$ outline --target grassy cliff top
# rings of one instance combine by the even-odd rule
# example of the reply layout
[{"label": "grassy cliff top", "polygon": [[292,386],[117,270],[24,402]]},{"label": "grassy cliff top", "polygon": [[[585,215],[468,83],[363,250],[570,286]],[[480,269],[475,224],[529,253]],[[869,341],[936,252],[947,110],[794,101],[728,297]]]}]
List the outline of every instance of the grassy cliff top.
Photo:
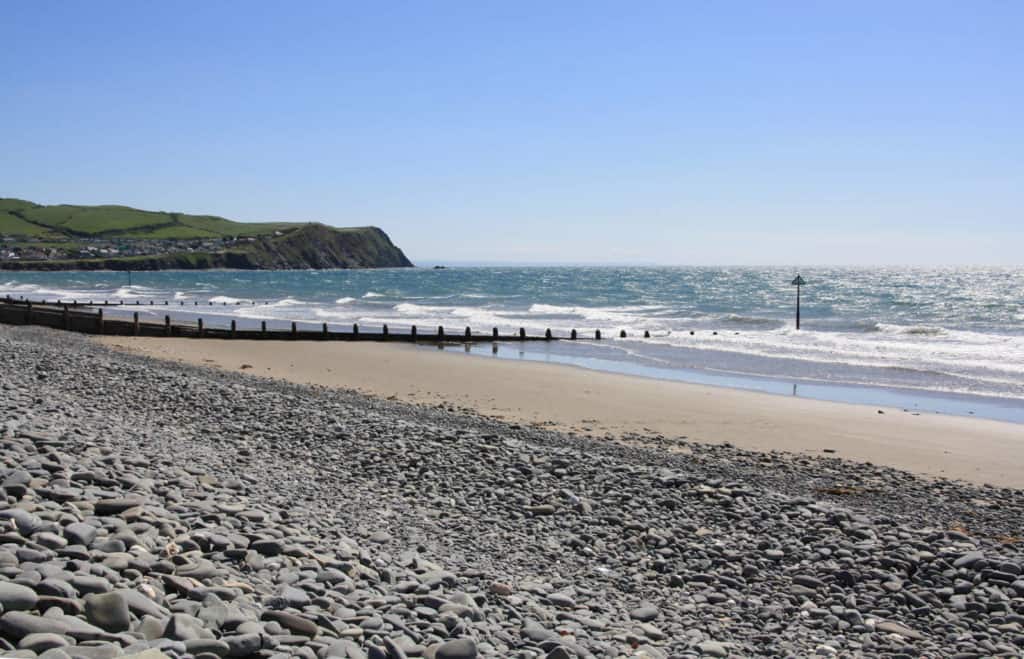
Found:
[{"label": "grassy cliff top", "polygon": [[306,225],[302,223],[244,223],[209,215],[192,215],[184,213],[142,210],[118,205],[83,206],[75,205],[41,205],[28,201],[12,198],[0,198],[0,235],[33,237],[39,239],[54,240],[82,238],[169,239],[196,239],[267,235],[279,230],[286,231]]},{"label": "grassy cliff top", "polygon": [[[0,237],[6,237],[15,250],[30,248],[36,252],[24,258],[17,254],[0,261],[1,270],[144,269],[150,270],[208,268],[273,269],[408,267],[414,265],[380,228],[373,227],[336,228],[317,223],[242,223],[215,216],[141,210],[119,205],[88,206],[66,205],[45,206],[14,198],[0,198]],[[205,246],[184,245],[174,242],[136,243],[119,256],[102,256],[81,251],[90,240],[116,241],[120,248],[133,241],[202,240]],[[245,237],[242,241],[218,239]]]}]

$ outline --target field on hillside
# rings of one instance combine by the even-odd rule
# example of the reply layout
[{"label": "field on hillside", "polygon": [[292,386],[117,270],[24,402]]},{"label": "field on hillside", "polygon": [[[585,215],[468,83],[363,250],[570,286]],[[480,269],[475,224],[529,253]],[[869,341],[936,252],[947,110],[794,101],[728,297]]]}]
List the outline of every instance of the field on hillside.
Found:
[{"label": "field on hillside", "polygon": [[303,225],[297,223],[244,223],[208,215],[191,215],[177,212],[149,211],[116,205],[87,206],[69,205],[55,205],[45,206],[22,200],[0,198],[0,235],[53,239],[74,238],[176,239],[181,240],[266,235],[278,230],[286,231]]}]

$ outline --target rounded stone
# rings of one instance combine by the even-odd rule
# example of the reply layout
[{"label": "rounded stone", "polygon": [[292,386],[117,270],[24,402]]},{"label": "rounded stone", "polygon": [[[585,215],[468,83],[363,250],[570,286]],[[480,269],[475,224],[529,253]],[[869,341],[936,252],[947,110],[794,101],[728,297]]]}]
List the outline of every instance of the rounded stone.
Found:
[{"label": "rounded stone", "polygon": [[19,611],[30,610],[35,607],[38,600],[38,596],[36,592],[30,588],[22,585],[8,582],[0,582],[0,611]]},{"label": "rounded stone", "polygon": [[115,592],[100,594],[91,594],[85,598],[85,613],[88,621],[106,631],[114,633],[128,631],[131,624],[131,619],[127,601],[122,594]]},{"label": "rounded stone", "polygon": [[41,653],[54,648],[68,647],[71,643],[69,639],[62,635],[54,633],[34,633],[24,636],[18,644],[19,649],[29,650],[37,653]]},{"label": "rounded stone", "polygon": [[445,642],[437,648],[434,655],[435,659],[475,659],[478,655],[478,650],[475,641],[471,639],[464,638]]}]

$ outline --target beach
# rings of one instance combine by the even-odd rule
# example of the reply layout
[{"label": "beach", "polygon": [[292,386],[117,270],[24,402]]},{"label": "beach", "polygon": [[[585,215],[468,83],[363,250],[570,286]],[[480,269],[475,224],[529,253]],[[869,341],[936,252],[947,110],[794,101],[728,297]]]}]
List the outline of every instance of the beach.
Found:
[{"label": "beach", "polygon": [[378,396],[422,404],[466,408],[493,418],[587,436],[643,443],[653,436],[713,443],[729,443],[743,449],[829,455],[901,469],[919,474],[1015,488],[1024,487],[1024,426],[1019,424],[806,399],[622,375],[566,366],[444,354],[463,350],[456,344],[443,350],[377,343],[313,342],[201,341],[182,339],[106,337],[99,340],[106,345],[154,357],[314,385],[350,389]]},{"label": "beach", "polygon": [[[855,407],[626,379],[569,368],[513,363],[371,344],[293,345],[206,340],[102,343],[86,336],[42,328],[0,326],[2,440],[0,566],[0,646],[6,657],[270,657],[406,659],[796,656],[1017,656],[1023,644],[1022,490],[953,481],[850,459],[842,446],[798,445],[814,432],[782,423],[773,411],[815,413],[823,429],[842,419],[884,447],[881,419],[921,425],[922,436],[979,420],[931,419]],[[673,430],[687,420],[686,438],[636,427],[641,422]],[[787,434],[794,452],[778,449]],[[979,430],[974,443],[994,440]],[[642,399],[662,412],[636,407]]]}]

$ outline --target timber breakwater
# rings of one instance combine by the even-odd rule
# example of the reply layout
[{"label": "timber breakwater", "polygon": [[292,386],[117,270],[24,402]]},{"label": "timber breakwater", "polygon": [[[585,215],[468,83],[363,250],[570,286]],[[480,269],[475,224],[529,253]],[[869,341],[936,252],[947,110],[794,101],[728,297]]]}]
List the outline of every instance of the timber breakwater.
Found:
[{"label": "timber breakwater", "polygon": [[[588,338],[573,330],[560,338],[549,329],[542,335],[529,335],[523,327],[513,334],[501,334],[496,327],[485,333],[474,332],[470,326],[453,332],[441,326],[424,331],[415,325],[394,331],[386,324],[373,328],[361,328],[357,323],[343,331],[326,323],[303,323],[291,322],[288,329],[268,329],[266,321],[262,321],[258,329],[239,329],[236,320],[227,321],[227,326],[211,326],[200,316],[188,323],[173,320],[170,313],[165,314],[162,323],[143,320],[137,311],[129,311],[133,307],[153,308],[158,305],[152,300],[145,306],[139,300],[133,305],[103,303],[95,304],[91,301],[34,301],[7,297],[0,300],[0,323],[15,325],[35,325],[89,334],[124,336],[145,336],[277,340],[351,340],[430,342],[550,341],[559,339],[582,340]],[[600,330],[594,330],[593,339],[600,340],[602,335]],[[162,306],[171,308],[169,301],[163,299]],[[626,338],[626,331],[620,331],[620,338]],[[223,325],[225,321],[219,316],[214,317]],[[112,309],[116,315],[112,319],[109,314]],[[198,303],[187,308],[198,309]]]}]

